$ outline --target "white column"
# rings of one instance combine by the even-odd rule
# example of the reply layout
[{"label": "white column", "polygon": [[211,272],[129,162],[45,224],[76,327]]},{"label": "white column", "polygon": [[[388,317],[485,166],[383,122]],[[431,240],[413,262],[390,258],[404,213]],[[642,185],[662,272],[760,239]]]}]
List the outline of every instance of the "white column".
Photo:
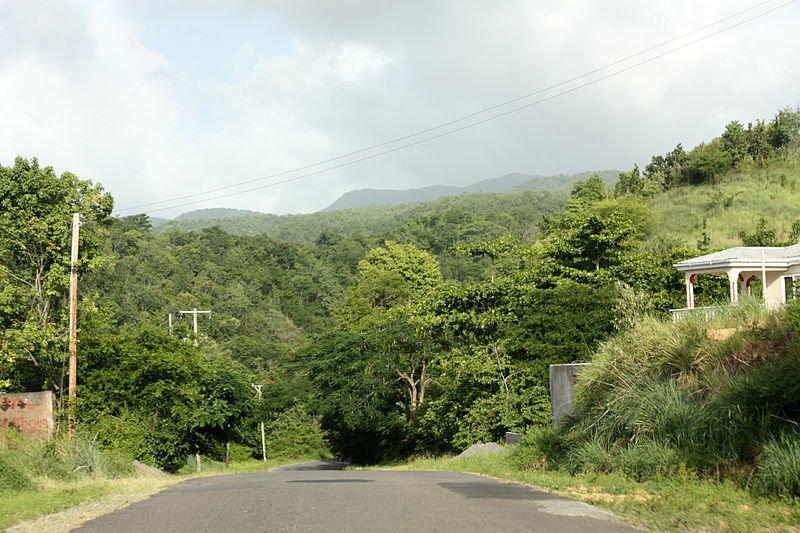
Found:
[{"label": "white column", "polygon": [[731,302],[734,303],[738,302],[738,283],[739,271],[729,271],[728,275],[730,287]]},{"label": "white column", "polygon": [[693,283],[695,275],[693,274],[686,273],[686,280],[687,302],[687,309],[694,309],[694,300]]}]

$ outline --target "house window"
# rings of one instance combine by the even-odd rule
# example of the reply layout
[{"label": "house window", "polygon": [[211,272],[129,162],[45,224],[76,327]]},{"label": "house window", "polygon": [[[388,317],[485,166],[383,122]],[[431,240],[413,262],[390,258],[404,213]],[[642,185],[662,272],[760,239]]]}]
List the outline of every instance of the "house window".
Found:
[{"label": "house window", "polygon": [[784,301],[786,302],[790,301],[800,297],[800,275],[793,275],[789,276],[783,276],[784,284]]}]

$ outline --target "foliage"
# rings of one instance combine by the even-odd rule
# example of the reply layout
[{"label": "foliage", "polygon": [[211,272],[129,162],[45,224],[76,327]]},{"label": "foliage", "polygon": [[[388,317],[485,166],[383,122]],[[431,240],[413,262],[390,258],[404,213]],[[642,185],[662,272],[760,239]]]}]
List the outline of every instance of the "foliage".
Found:
[{"label": "foliage", "polygon": [[754,481],[755,488],[765,494],[777,494],[796,498],[800,496],[800,434],[795,430],[782,433],[765,443],[758,464]]},{"label": "foliage", "polygon": [[397,376],[381,357],[372,340],[364,335],[342,331],[332,331],[322,336],[301,354],[301,359],[307,366],[308,377],[316,393],[311,403],[313,411],[319,413],[321,426],[326,432],[333,451],[358,463],[371,463],[401,456],[409,450],[405,431],[407,419],[402,403],[402,392],[396,385]]},{"label": "foliage", "polygon": [[[786,444],[800,415],[800,404],[797,400],[800,361],[797,350],[800,331],[786,315],[770,315],[745,298],[740,306],[710,320],[693,316],[671,325],[649,317],[600,346],[591,366],[580,374],[575,392],[575,411],[552,433],[532,434],[525,442],[536,451],[523,454],[527,461],[573,472],[619,472],[638,480],[672,476],[688,469],[698,474],[728,477],[745,484],[754,470],[757,487],[776,490],[776,464],[780,464],[787,476],[780,479],[792,486],[794,448]],[[713,330],[738,331],[720,341]],[[758,452],[770,442],[770,454]]]},{"label": "foliage", "polygon": [[[41,168],[36,159],[30,161],[17,157],[13,167],[0,167],[0,299],[0,387],[18,386],[25,390],[48,388],[60,389],[63,347],[66,340],[67,314],[65,298],[69,282],[70,236],[73,213],[81,214],[84,222],[77,268],[84,272],[96,269],[105,259],[96,253],[103,232],[99,227],[113,208],[113,200],[101,187],[67,172],[58,177],[51,167]],[[25,360],[27,365],[17,364],[12,370],[8,363],[14,360]]]},{"label": "foliage", "polygon": [[327,452],[328,447],[323,433],[314,417],[308,414],[302,405],[295,405],[281,413],[265,425],[267,454],[269,458],[284,457],[315,456],[324,456]]},{"label": "foliage", "polygon": [[23,472],[8,463],[0,455],[0,487],[2,487],[1,491],[14,491],[30,489],[35,485],[27,478]]},{"label": "foliage", "polygon": [[389,241],[382,247],[374,248],[359,262],[357,284],[349,288],[344,304],[339,310],[340,322],[347,327],[357,330],[368,326],[369,322],[379,313],[397,305],[412,301],[441,282],[441,274],[436,260],[428,253],[420,250],[411,244],[402,245]]},{"label": "foliage", "polygon": [[78,415],[85,426],[97,432],[100,444],[109,449],[117,449],[131,454],[137,459],[154,464],[167,471],[176,471],[189,453],[198,447],[204,452],[211,447],[210,441],[229,439],[249,408],[252,392],[239,375],[210,361],[191,345],[154,328],[143,328],[111,338],[81,337],[82,356],[79,372],[82,378],[78,388]]},{"label": "foliage", "polygon": [[[316,241],[322,233],[347,236],[355,233],[364,235],[383,234],[386,239],[392,240],[394,236],[386,234],[414,219],[434,216],[445,216],[449,213],[470,214],[480,213],[475,219],[501,222],[509,222],[507,214],[516,212],[527,218],[537,218],[541,215],[555,211],[563,205],[564,197],[563,192],[537,191],[522,191],[505,193],[470,193],[402,205],[383,205],[296,215],[279,216],[268,214],[243,217],[174,221],[159,225],[155,230],[159,233],[199,231],[204,228],[217,226],[232,234],[243,235],[263,235],[299,244],[308,244]],[[506,228],[505,234],[513,228]]]}]

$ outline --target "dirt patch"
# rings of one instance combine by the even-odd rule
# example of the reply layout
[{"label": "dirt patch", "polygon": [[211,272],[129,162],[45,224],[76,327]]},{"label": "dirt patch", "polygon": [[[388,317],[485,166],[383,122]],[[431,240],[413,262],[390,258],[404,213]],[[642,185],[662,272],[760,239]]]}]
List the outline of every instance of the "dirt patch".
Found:
[{"label": "dirt patch", "polygon": [[583,486],[568,488],[566,492],[571,497],[587,502],[592,503],[600,502],[609,504],[616,503],[626,500],[633,500],[643,503],[653,501],[653,496],[643,491],[639,491],[629,494],[615,494],[604,492],[602,487],[596,487],[591,490]]},{"label": "dirt patch", "polygon": [[706,330],[706,334],[710,339],[719,341],[726,340],[739,330],[736,328],[725,328],[723,329],[710,329]]}]

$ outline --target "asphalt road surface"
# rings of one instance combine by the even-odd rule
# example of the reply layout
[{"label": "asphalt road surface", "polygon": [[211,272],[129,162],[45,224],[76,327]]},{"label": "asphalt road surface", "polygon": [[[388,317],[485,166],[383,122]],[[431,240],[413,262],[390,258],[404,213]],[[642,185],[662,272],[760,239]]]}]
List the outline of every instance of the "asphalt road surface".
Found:
[{"label": "asphalt road surface", "polygon": [[534,490],[519,484],[505,483],[471,474],[439,472],[361,471],[342,471],[332,462],[316,462],[289,466],[267,473],[215,476],[195,479],[171,486],[163,492],[123,509],[87,522],[75,531],[116,533],[135,532],[347,532],[579,532],[623,533],[636,531],[614,521],[614,517],[589,505]]}]

